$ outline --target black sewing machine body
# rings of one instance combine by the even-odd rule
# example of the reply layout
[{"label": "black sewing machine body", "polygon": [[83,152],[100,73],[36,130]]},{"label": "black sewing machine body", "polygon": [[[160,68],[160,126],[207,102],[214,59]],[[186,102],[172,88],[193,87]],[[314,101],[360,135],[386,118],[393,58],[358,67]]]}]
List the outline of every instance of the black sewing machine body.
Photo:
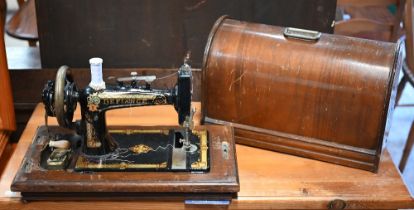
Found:
[{"label": "black sewing machine body", "polygon": [[[71,167],[76,171],[147,171],[151,170],[162,171],[208,171],[209,167],[208,160],[208,137],[206,131],[192,131],[191,127],[192,119],[191,107],[192,75],[190,65],[184,64],[177,73],[177,82],[174,88],[161,90],[151,88],[151,82],[155,80],[155,76],[138,76],[132,72],[130,77],[116,78],[117,83],[106,85],[102,88],[95,88],[88,86],[82,90],[78,90],[66,66],[60,67],[55,81],[48,81],[42,94],[43,101],[45,105],[47,116],[56,116],[59,126],[74,130],[81,138],[81,143],[73,142],[58,135],[49,133],[50,142],[54,143],[67,140],[66,144],[73,145],[81,145],[81,148],[61,148],[50,145],[43,152],[48,160],[42,160],[42,165],[47,169],[64,170]],[[143,106],[152,106],[155,105],[173,105],[178,114],[178,119],[180,127],[168,129],[161,127],[157,129],[129,129],[113,131],[108,130],[105,114],[107,110]],[[81,120],[72,122],[78,101],[81,108]],[[70,164],[72,158],[77,160]]]},{"label": "black sewing machine body", "polygon": [[101,91],[96,91],[89,87],[86,88],[79,93],[79,100],[81,107],[81,114],[82,118],[80,122],[80,126],[79,133],[82,133],[85,138],[86,145],[84,148],[84,153],[92,155],[101,155],[106,154],[115,150],[117,146],[112,137],[108,133],[106,126],[106,120],[105,115],[106,111],[113,109],[124,108],[139,106],[161,105],[168,104],[173,104],[173,95],[172,91],[168,91],[134,88],[123,88],[110,86]]}]

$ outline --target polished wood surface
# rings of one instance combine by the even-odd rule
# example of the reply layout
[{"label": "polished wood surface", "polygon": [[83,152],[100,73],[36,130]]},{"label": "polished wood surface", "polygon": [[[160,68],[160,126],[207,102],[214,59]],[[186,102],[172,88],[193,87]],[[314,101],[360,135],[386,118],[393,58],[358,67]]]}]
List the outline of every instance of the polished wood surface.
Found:
[{"label": "polished wood surface", "polygon": [[[11,131],[16,130],[16,123],[15,119],[14,106],[9,72],[7,62],[6,52],[4,40],[4,31],[3,27],[0,27],[0,89],[0,156],[1,156],[8,142],[10,135]],[[0,26],[4,26],[6,6],[6,2],[2,0],[0,3]]]},{"label": "polished wood surface", "polygon": [[376,172],[382,147],[384,136],[390,126],[387,122],[392,111],[398,76],[401,66],[400,45],[335,35],[323,34],[318,41],[307,41],[283,36],[284,28],[238,21],[225,18],[217,21],[209,37],[210,41],[206,48],[203,70],[202,104],[206,122],[235,125],[236,142],[259,147],[340,164]]},{"label": "polished wood surface", "polygon": [[[6,52],[4,40],[4,31],[3,27],[0,27],[0,91],[0,117],[1,119],[0,130],[12,131],[16,129],[13,102],[12,92],[9,72],[7,62]],[[1,26],[4,23],[0,23]]]},{"label": "polished wood surface", "polygon": [[1,153],[0,154],[2,153],[7,145],[8,137],[9,137],[9,133],[6,131],[2,130],[1,132],[0,130],[0,149]]},{"label": "polished wood surface", "polygon": [[10,132],[5,130],[0,130],[0,158],[3,154],[3,153],[5,150],[9,142]]},{"label": "polished wood surface", "polygon": [[[378,173],[374,174],[369,172],[283,154],[245,146],[237,145],[237,156],[241,188],[237,198],[233,199],[229,209],[326,209],[330,201],[337,199],[345,200],[347,209],[385,209],[414,208],[414,200],[409,194],[387,151],[383,153]],[[44,201],[24,203],[20,201],[20,195],[10,191],[10,185],[38,126],[44,124],[44,116],[43,105],[38,105],[25,130],[0,180],[0,208],[7,209],[78,209],[134,209],[138,207],[144,209],[179,209],[192,207],[177,201],[163,202],[147,200],[139,201],[86,201],[78,202],[72,201],[50,202]],[[161,106],[159,107],[145,107],[129,109],[115,110],[108,112],[108,122],[112,125],[149,125],[168,124],[172,125],[176,123],[176,114],[172,107]],[[56,125],[56,121],[51,118],[49,122]],[[196,119],[200,119],[200,113],[197,113]],[[75,114],[79,118],[79,111]]]},{"label": "polished wood surface", "polygon": [[7,34],[13,37],[20,39],[31,41],[38,41],[38,33],[36,15],[35,4],[35,0],[29,0],[23,4],[19,9],[12,17],[5,26]]},{"label": "polished wood surface", "polygon": [[[2,130],[3,124],[2,116],[0,116],[0,159],[4,150],[7,145],[9,137],[9,132],[6,130]],[[7,1],[4,0],[0,1],[0,25],[3,25],[5,21],[6,9],[6,2]],[[1,35],[3,40],[4,37],[3,36],[5,35]],[[4,68],[4,64],[3,67]],[[6,70],[2,70],[4,71]],[[0,80],[1,82],[1,78]],[[7,71],[7,68],[6,69]]]}]

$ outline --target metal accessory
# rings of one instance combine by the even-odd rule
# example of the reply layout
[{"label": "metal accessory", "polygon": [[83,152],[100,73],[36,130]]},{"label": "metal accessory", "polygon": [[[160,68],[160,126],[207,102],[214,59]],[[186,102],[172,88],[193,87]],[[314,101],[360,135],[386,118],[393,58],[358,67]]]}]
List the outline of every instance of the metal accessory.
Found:
[{"label": "metal accessory", "polygon": [[306,41],[316,41],[321,37],[321,33],[317,31],[308,30],[296,28],[288,27],[287,29],[286,27],[283,33],[287,38],[289,38],[300,39]]},{"label": "metal accessory", "polygon": [[51,170],[61,170],[65,169],[67,164],[68,164],[70,157],[70,150],[66,149],[54,149],[47,160],[47,168]]},{"label": "metal accessory", "polygon": [[77,105],[77,90],[75,84],[71,75],[68,71],[68,66],[62,66],[58,71],[56,78],[55,91],[55,98],[54,102],[55,106],[55,112],[57,120],[60,126],[65,127],[71,127],[72,123],[73,115]]},{"label": "metal accessory", "polygon": [[131,76],[129,77],[123,77],[117,78],[117,82],[122,82],[139,81],[144,81],[148,83],[149,83],[153,82],[156,78],[156,76],[155,75],[143,76],[137,76],[137,72],[131,72]]},{"label": "metal accessory", "polygon": [[179,122],[180,126],[185,121],[186,117],[190,115],[191,104],[192,96],[192,70],[190,65],[184,62],[184,63],[180,68],[178,72],[178,79],[177,84],[175,89],[175,93],[177,96],[176,101],[174,105],[179,114]]},{"label": "metal accessory", "polygon": [[194,109],[196,108],[192,108],[189,116],[187,116],[185,122],[184,120],[183,127],[185,128],[184,133],[184,138],[179,141],[182,143],[183,143],[183,147],[189,152],[194,152],[198,150],[196,145],[192,144],[191,143],[191,131],[194,127],[193,117],[196,110]]}]

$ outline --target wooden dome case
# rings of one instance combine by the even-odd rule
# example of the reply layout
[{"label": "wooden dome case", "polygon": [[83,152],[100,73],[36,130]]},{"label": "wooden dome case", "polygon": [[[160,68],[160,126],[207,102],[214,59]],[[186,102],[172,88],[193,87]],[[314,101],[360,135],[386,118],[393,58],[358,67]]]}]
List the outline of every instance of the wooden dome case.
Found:
[{"label": "wooden dome case", "polygon": [[244,22],[222,17],[215,24],[210,34],[204,54],[202,96],[203,113],[205,122],[230,125],[234,126],[236,139],[238,143],[363,169],[376,172],[384,141],[387,135],[390,116],[393,110],[398,74],[401,67],[400,45],[396,44],[327,34],[311,31]]}]

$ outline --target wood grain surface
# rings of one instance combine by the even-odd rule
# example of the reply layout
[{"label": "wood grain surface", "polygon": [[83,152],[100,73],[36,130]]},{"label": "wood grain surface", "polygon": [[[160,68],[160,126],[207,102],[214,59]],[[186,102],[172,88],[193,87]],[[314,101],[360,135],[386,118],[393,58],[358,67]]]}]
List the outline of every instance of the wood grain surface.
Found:
[{"label": "wood grain surface", "polygon": [[[414,201],[407,190],[387,151],[383,153],[378,173],[373,173],[332,164],[302,158],[245,146],[237,145],[237,156],[241,188],[237,198],[233,199],[229,209],[326,209],[331,201],[338,199],[345,200],[347,209],[385,209],[414,208]],[[43,124],[44,113],[42,105],[38,105],[25,130],[18,145],[1,178],[0,185],[0,209],[54,209],[58,210],[65,209],[134,209],[138,208],[147,209],[172,209],[195,208],[195,206],[176,201],[163,202],[147,200],[141,201],[44,201],[24,203],[20,201],[20,195],[10,191],[10,185],[38,126]],[[108,122],[112,125],[157,125],[161,123],[173,125],[177,122],[173,107],[161,106],[159,107],[145,107],[129,109],[115,110],[108,112]],[[55,119],[50,119],[51,124],[56,124]],[[79,111],[75,114],[79,117]],[[197,116],[198,120],[200,116],[198,112]],[[200,104],[195,104],[198,108]]]},{"label": "wood grain surface", "polygon": [[[0,32],[0,100],[0,119],[1,117],[0,126],[0,130],[10,131],[14,131],[16,128],[15,116],[14,109],[12,91],[11,87],[10,74],[8,69],[6,53],[4,38],[4,29],[5,28],[1,27]],[[0,5],[1,9],[5,9],[5,2],[1,1],[2,2]],[[0,25],[4,25],[3,19],[0,20]]]},{"label": "wood grain surface", "polygon": [[210,122],[235,126],[236,142],[241,143],[345,165],[372,171],[376,171],[385,136],[389,127],[389,120],[392,113],[398,77],[401,67],[400,45],[396,44],[327,34],[322,34],[318,40],[306,40],[285,36],[283,27],[252,23],[226,18],[218,20],[209,37],[210,43],[206,46],[202,78],[202,92],[203,111],[207,122]]},{"label": "wood grain surface", "polygon": [[29,0],[23,4],[20,8],[12,17],[5,26],[7,34],[13,37],[20,39],[32,41],[38,41],[38,35],[37,20],[35,6],[35,0]]},{"label": "wood grain surface", "polygon": [[[1,156],[9,140],[10,135],[12,131],[16,130],[16,122],[14,108],[11,83],[9,71],[8,69],[6,53],[4,38],[4,29],[5,28],[1,27],[0,32],[0,156]],[[4,24],[6,12],[6,1],[2,0],[0,3],[0,25],[3,26]]]},{"label": "wood grain surface", "polygon": [[10,131],[2,130],[0,130],[0,157],[1,157],[6,148],[7,144],[8,144],[10,135]]}]

